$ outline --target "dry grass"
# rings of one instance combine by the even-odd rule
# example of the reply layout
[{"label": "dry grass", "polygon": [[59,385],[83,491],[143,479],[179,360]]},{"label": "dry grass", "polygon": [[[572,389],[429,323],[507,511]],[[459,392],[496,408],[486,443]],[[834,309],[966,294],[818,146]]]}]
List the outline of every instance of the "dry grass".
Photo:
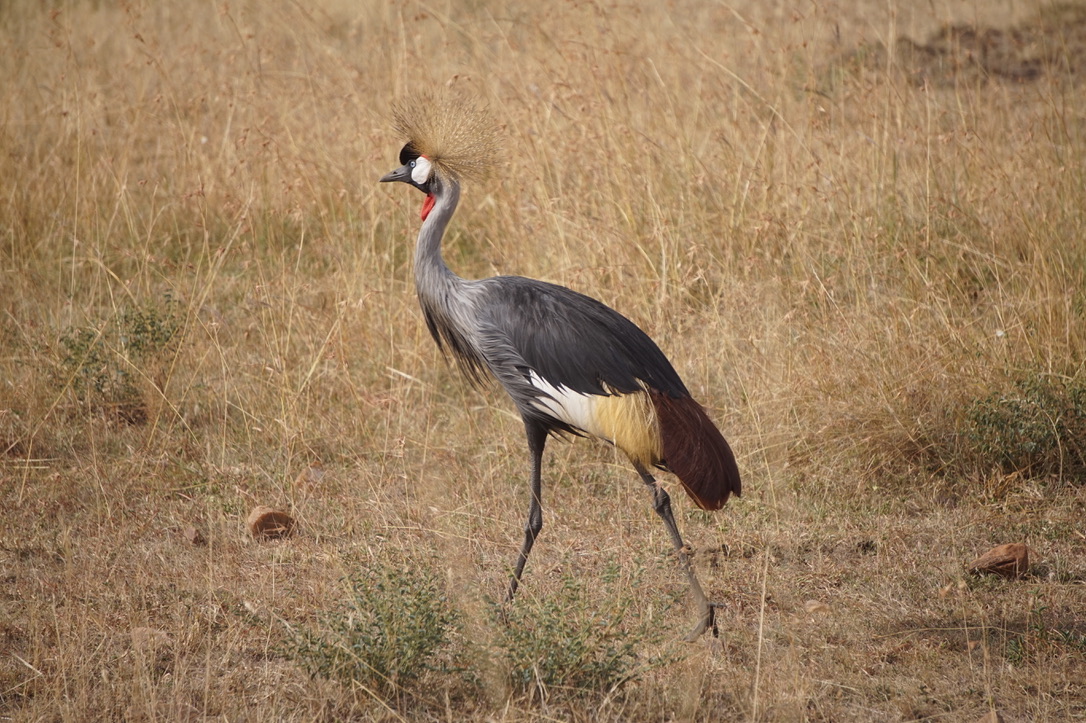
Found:
[{"label": "dry grass", "polygon": [[[973,720],[995,706],[1010,720],[1086,718],[1083,527],[1082,439],[1054,432],[1045,469],[1009,469],[976,443],[970,405],[1046,380],[1068,390],[1065,417],[1086,382],[1086,137],[1081,6],[1045,7],[1038,20],[1022,3],[534,3],[164,3],[5,3],[0,10],[0,304],[0,716],[16,719],[530,719]],[[416,309],[409,267],[418,195],[376,185],[400,149],[387,120],[393,99],[446,83],[487,100],[504,128],[505,167],[490,183],[469,188],[446,245],[449,264],[468,277],[511,272],[563,282],[618,307],[655,337],[734,443],[746,481],[745,496],[713,516],[678,501],[681,521],[710,594],[725,602],[722,643],[674,643],[692,621],[665,534],[632,471],[602,444],[552,444],[546,469],[545,527],[517,604],[598,649],[617,639],[558,625],[553,599],[591,626],[594,611],[623,611],[607,623],[634,646],[633,669],[593,684],[518,684],[508,634],[490,610],[514,556],[526,507],[527,459],[520,426],[499,389],[480,397],[440,360]],[[291,641],[348,610],[351,574],[400,562],[438,572],[461,626],[449,634],[456,663],[401,686],[310,674]],[[1040,557],[1024,581],[973,580],[963,566],[992,544],[1019,541]],[[259,543],[245,537],[244,518],[257,503],[289,509],[300,525],[291,539]],[[980,42],[959,30],[968,23],[1005,31]],[[547,648],[526,626],[512,639]],[[183,533],[192,524],[208,541],[194,546]]]}]

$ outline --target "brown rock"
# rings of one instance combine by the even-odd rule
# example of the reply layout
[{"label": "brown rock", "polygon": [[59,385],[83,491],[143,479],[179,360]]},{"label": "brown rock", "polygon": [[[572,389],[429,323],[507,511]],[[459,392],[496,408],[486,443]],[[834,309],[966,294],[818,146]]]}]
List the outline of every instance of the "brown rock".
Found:
[{"label": "brown rock", "polygon": [[1029,551],[1026,545],[1019,543],[1009,543],[994,547],[975,560],[969,567],[969,571],[976,574],[983,573],[995,574],[1012,579],[1017,578],[1025,574],[1029,567]]},{"label": "brown rock", "polygon": [[247,520],[247,527],[255,539],[276,539],[289,536],[295,527],[295,520],[285,512],[262,506],[257,506],[250,513]]}]

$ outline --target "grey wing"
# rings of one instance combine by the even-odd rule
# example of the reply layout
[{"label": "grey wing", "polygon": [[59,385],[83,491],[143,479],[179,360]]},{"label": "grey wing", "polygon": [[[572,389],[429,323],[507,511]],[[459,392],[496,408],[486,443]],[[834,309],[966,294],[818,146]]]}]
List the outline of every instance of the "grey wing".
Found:
[{"label": "grey wing", "polygon": [[485,291],[480,300],[481,324],[480,335],[488,365],[522,408],[540,393],[526,381],[531,370],[553,386],[566,388],[582,394],[630,393],[648,387],[675,398],[689,397],[687,389],[669,361],[656,344],[635,324],[603,303],[564,287],[519,277],[505,276],[482,280]]}]

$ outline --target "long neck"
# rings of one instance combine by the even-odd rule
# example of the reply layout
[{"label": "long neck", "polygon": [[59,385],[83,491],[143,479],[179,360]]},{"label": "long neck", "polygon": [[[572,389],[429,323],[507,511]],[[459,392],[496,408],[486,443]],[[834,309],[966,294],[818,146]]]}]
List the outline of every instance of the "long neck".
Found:
[{"label": "long neck", "polygon": [[461,188],[456,180],[437,177],[432,183],[430,189],[434,197],[434,205],[424,221],[420,230],[415,251],[414,268],[417,289],[421,296],[438,292],[438,286],[460,280],[446,265],[441,254],[441,243],[445,230],[457,207]]},{"label": "long neck", "polygon": [[455,180],[438,178],[431,183],[430,190],[434,197],[434,204],[423,223],[416,246],[414,266],[417,294],[431,335],[442,349],[451,353],[470,380],[479,381],[485,373],[486,364],[474,340],[474,310],[470,284],[452,272],[441,257],[441,241],[448,223],[455,211],[460,195],[459,185]]}]

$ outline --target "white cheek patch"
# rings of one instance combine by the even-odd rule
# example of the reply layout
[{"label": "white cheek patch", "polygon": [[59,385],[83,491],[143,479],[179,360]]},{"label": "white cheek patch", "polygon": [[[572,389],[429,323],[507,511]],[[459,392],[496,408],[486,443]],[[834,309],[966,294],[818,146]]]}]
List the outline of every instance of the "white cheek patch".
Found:
[{"label": "white cheek patch", "polygon": [[425,184],[430,177],[432,168],[431,162],[422,155],[416,159],[414,167],[411,172],[411,178],[415,183],[420,185]]}]

